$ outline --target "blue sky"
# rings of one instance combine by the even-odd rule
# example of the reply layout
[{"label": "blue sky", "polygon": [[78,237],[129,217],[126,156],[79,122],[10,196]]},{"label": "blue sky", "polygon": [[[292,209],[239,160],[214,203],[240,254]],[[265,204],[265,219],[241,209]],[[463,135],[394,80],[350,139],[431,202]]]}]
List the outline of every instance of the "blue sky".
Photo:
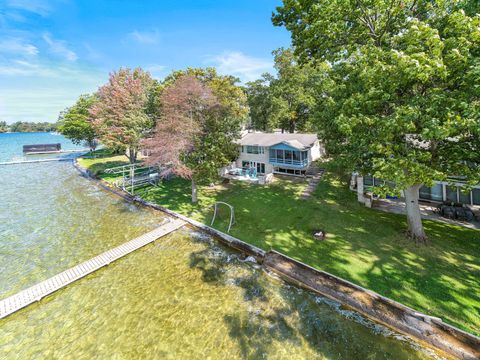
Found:
[{"label": "blue sky", "polygon": [[59,112],[73,103],[80,94],[94,91],[100,85],[106,81],[109,72],[120,67],[133,67],[140,66],[150,71],[155,78],[162,78],[172,70],[193,67],[215,66],[220,72],[237,76],[244,82],[257,78],[261,73],[272,70],[272,60],[271,51],[279,47],[288,47],[290,43],[289,33],[283,28],[274,27],[270,20],[272,11],[281,4],[281,0],[79,0],[0,0],[0,121],[56,121]]}]

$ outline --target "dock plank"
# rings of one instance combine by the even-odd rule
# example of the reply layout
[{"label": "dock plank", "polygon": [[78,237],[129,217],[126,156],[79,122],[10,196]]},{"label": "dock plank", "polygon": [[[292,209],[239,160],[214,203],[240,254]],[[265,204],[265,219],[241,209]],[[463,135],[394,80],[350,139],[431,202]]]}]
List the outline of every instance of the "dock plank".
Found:
[{"label": "dock plank", "polygon": [[187,223],[180,219],[174,219],[162,225],[150,232],[142,235],[119,246],[109,250],[88,260],[70,268],[39,283],[19,292],[0,301],[0,319],[4,318],[29,305],[78,280],[131,253],[180,228]]}]

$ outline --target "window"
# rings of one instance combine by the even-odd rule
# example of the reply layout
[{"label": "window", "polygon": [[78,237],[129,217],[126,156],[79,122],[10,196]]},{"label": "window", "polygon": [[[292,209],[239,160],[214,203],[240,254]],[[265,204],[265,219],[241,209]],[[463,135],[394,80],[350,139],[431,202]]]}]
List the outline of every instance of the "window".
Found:
[{"label": "window", "polygon": [[385,183],[385,181],[381,179],[377,178],[374,178],[374,185],[378,187],[381,186],[383,186]]},{"label": "window", "polygon": [[285,160],[288,160],[289,163],[291,163],[292,157],[292,151],[290,150],[285,150]]},{"label": "window", "polygon": [[301,160],[301,152],[297,151],[293,151],[293,160],[297,162],[300,162]]},{"label": "window", "polygon": [[264,152],[264,147],[259,146],[255,145],[250,145],[248,146],[247,147],[247,153],[252,154],[263,154]]},{"label": "window", "polygon": [[480,189],[473,189],[472,193],[473,203],[475,205],[480,205]]},{"label": "window", "polygon": [[284,158],[284,154],[283,150],[276,150],[276,156],[274,156],[278,159],[279,159],[283,160]]},{"label": "window", "polygon": [[467,192],[461,191],[463,190],[460,186],[459,191],[459,202],[465,204],[470,204],[471,202],[470,192],[469,191]]},{"label": "window", "polygon": [[446,197],[447,201],[452,202],[457,202],[457,187],[447,186],[446,189]]},{"label": "window", "polygon": [[257,173],[260,174],[265,174],[265,164],[263,163],[257,163]]},{"label": "window", "polygon": [[365,187],[366,186],[373,186],[373,177],[371,176],[365,176],[363,179]]},{"label": "window", "polygon": [[436,184],[432,187],[428,187],[424,186],[420,189],[419,194],[420,199],[430,200],[437,201],[442,201],[443,199],[443,188],[442,184]]}]

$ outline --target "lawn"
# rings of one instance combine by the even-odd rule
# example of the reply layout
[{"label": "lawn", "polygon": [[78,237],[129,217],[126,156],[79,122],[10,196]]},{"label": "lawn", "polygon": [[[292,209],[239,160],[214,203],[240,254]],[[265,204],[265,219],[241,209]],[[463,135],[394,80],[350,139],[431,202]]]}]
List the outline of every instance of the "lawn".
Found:
[{"label": "lawn", "polygon": [[[430,315],[441,317],[445,321],[475,334],[480,335],[480,231],[474,230],[433,221],[423,221],[430,241],[428,246],[418,246],[403,236],[406,225],[405,216],[386,213],[358,205],[354,194],[333,173],[326,173],[313,196],[306,201],[299,198],[307,183],[300,179],[279,179],[275,183],[265,186],[237,183],[200,187],[199,205],[193,206],[190,202],[190,185],[188,181],[180,179],[165,181],[158,186],[141,189],[138,194],[148,200],[209,224],[213,211],[207,207],[217,201],[224,201],[234,206],[236,221],[230,234],[265,250],[274,249],[319,269],[324,270],[384,295]],[[219,213],[214,227],[224,232],[228,226],[229,214],[226,209]],[[315,241],[312,237],[312,230],[321,229],[328,233],[325,241]],[[89,166],[101,166],[92,162]],[[109,161],[102,160],[102,166]]]}]

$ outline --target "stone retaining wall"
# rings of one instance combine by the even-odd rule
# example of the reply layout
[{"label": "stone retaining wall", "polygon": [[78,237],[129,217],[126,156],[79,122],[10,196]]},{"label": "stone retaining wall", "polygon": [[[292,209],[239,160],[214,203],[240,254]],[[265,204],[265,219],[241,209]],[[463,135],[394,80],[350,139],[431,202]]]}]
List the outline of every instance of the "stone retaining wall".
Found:
[{"label": "stone retaining wall", "polygon": [[444,351],[449,354],[462,359],[480,359],[480,338],[463,331],[445,323],[441,319],[422,314],[404,305],[328,273],[318,270],[275,251],[271,251],[265,254],[263,265],[279,275],[284,279],[345,304],[375,320],[423,341],[428,344]]}]

